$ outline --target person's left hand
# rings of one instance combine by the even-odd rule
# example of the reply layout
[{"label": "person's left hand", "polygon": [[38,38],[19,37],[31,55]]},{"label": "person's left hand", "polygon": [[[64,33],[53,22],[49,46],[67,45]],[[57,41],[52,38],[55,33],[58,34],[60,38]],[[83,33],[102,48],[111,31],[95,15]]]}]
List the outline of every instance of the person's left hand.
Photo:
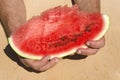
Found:
[{"label": "person's left hand", "polygon": [[82,55],[92,55],[97,53],[100,48],[104,47],[105,43],[105,38],[104,37],[99,40],[93,41],[88,41],[86,44],[86,46],[89,48],[79,48],[76,53]]},{"label": "person's left hand", "polygon": [[57,62],[61,60],[60,58],[55,57],[51,59],[50,60],[50,56],[45,56],[41,59],[39,60],[35,60],[19,57],[21,56],[18,56],[19,60],[28,68],[30,68],[38,72],[42,72],[47,70],[51,68],[57,64]]}]

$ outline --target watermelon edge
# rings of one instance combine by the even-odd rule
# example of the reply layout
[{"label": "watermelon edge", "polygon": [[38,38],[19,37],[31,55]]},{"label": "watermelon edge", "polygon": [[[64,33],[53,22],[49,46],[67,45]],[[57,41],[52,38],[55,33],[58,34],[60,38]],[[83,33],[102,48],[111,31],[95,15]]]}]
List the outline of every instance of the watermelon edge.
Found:
[{"label": "watermelon edge", "polygon": [[[20,56],[26,58],[35,60],[39,60],[44,56],[35,56],[27,54],[26,54],[22,51],[17,48],[14,44],[12,38],[12,37],[11,35],[8,39],[8,41],[13,50]],[[93,40],[98,40],[104,36],[109,27],[109,17],[106,15],[102,15],[104,22],[103,30],[100,32],[101,33],[97,35]],[[66,51],[60,54],[56,55],[51,55],[51,58],[56,57],[62,58],[63,57],[69,55],[74,54],[78,48],[87,48],[87,46],[85,46],[84,44],[78,47],[76,47],[68,51]]]}]

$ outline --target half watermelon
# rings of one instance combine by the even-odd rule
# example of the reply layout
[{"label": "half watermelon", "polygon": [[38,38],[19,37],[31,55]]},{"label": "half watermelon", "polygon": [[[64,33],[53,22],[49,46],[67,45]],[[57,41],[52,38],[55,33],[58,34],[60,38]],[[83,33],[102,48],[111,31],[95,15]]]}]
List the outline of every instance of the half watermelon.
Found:
[{"label": "half watermelon", "polygon": [[97,13],[92,13],[90,14],[85,12],[79,11],[78,7],[76,6],[71,7],[65,6],[60,6],[44,11],[41,15],[33,17],[24,24],[19,27],[16,31],[12,33],[10,37],[8,39],[10,45],[17,54],[23,57],[31,59],[40,59],[44,56],[49,55],[52,57],[61,57],[69,55],[75,53],[77,49],[85,46],[86,41],[91,40],[97,40],[103,37],[109,26],[109,19],[107,15],[105,15]]}]

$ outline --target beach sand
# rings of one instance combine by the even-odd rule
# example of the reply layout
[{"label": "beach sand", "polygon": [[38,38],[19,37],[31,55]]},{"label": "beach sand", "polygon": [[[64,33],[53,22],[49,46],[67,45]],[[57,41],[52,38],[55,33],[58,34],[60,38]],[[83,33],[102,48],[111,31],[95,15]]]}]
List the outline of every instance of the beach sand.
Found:
[{"label": "beach sand", "polygon": [[[120,80],[120,49],[119,47],[120,43],[119,41],[120,37],[119,33],[120,35],[120,8],[119,10],[120,4],[120,0],[114,0],[116,1],[110,0],[102,0],[101,7],[102,13],[109,15],[110,19],[110,27],[108,31],[105,36],[106,40],[106,44],[104,48],[100,49],[100,51],[95,55],[89,56],[83,59],[77,60],[75,60],[65,59],[61,61],[54,67],[44,72],[40,73],[31,72],[21,67],[21,64],[17,64],[18,60],[17,59],[13,53],[7,45],[7,39],[5,35],[4,31],[1,25],[0,26],[0,80]],[[35,2],[32,0],[25,0],[25,2],[27,9],[27,19],[31,18],[32,16],[37,15],[42,11],[51,7],[55,7],[54,6],[67,4],[71,5],[69,0],[53,0],[53,4],[51,0],[35,0]]]}]

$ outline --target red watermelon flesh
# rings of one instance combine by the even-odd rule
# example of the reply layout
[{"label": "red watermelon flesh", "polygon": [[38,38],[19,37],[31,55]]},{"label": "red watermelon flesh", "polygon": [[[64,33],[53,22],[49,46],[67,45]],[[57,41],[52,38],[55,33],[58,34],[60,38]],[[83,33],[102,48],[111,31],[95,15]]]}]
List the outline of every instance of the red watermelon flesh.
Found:
[{"label": "red watermelon flesh", "polygon": [[29,20],[24,24],[17,29],[9,38],[9,41],[12,48],[21,56],[26,58],[35,59],[39,59],[43,56],[49,55],[57,57],[61,57],[65,56],[69,54],[73,54],[76,50],[78,48],[84,45],[85,42],[89,40],[93,40],[99,38],[101,38],[104,34],[106,30],[107,30],[105,21],[103,15],[98,13],[89,14],[85,12],[79,11],[78,7],[77,6],[69,7],[65,6],[63,7],[60,6],[53,8],[43,12],[40,16],[36,16]]}]

